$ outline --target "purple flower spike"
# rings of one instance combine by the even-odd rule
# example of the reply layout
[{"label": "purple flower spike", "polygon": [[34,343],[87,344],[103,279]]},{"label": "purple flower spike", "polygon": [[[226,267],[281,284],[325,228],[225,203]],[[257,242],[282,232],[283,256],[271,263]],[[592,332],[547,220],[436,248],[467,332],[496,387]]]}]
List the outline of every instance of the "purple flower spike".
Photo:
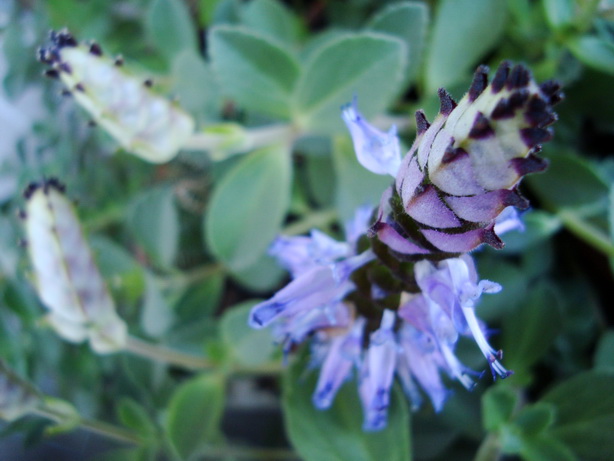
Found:
[{"label": "purple flower spike", "polygon": [[356,97],[353,102],[343,109],[342,117],[350,132],[358,160],[363,167],[376,174],[382,175],[387,174],[395,177],[399,168],[401,162],[400,145],[395,126],[390,129],[388,133],[384,133],[371,125],[365,120],[358,110]]},{"label": "purple flower spike", "polygon": [[[517,193],[517,185],[525,175],[543,171],[548,163],[537,156],[542,144],[552,138],[550,125],[558,119],[551,106],[561,100],[560,87],[555,85],[540,86],[533,80],[529,71],[520,64],[507,73],[510,64],[503,62],[492,83],[488,85],[488,67],[478,67],[470,90],[457,105],[445,90],[440,89],[441,110],[430,124],[421,110],[416,113],[417,137],[402,162],[385,163],[388,168],[381,168],[374,159],[389,158],[375,152],[373,139],[387,139],[385,134],[370,127],[356,110],[355,103],[344,111],[343,117],[353,137],[357,156],[362,165],[374,172],[387,172],[395,176],[394,192],[386,194],[378,214],[378,221],[398,229],[402,226],[412,246],[418,244],[432,260],[461,255],[485,243],[499,249],[504,245],[497,235],[522,225],[516,220],[497,219],[506,207],[527,208],[529,202]],[[388,239],[394,243],[394,252],[403,247],[396,239]],[[413,249],[402,254],[421,254]],[[382,232],[380,238],[390,237],[390,233]],[[391,169],[392,165],[399,165],[395,174]],[[416,229],[424,238],[416,237]]]}]

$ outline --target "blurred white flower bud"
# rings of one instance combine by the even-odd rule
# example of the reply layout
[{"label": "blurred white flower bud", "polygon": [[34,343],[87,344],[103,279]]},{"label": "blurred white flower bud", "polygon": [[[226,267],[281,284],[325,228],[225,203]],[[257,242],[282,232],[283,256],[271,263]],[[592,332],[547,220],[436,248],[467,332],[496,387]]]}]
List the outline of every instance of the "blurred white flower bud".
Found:
[{"label": "blurred white flower bud", "polygon": [[127,330],[125,323],[116,314],[114,302],[94,261],[89,247],[85,239],[71,203],[64,194],[64,188],[58,181],[51,179],[39,184],[32,184],[24,191],[27,202],[25,217],[25,226],[30,257],[33,267],[37,292],[44,303],[50,310],[47,320],[60,336],[71,342],[81,342],[88,338],[92,348],[99,353],[107,353],[121,349],[126,342]]}]

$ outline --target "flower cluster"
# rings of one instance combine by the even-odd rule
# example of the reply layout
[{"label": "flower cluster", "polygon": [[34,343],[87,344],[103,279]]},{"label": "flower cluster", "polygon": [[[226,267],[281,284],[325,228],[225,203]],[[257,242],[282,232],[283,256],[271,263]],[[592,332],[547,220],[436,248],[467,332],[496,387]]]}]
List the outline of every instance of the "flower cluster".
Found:
[{"label": "flower cluster", "polygon": [[364,430],[379,430],[386,426],[390,389],[396,375],[415,409],[419,407],[425,393],[437,411],[441,410],[449,392],[442,381],[442,373],[472,389],[476,373],[463,365],[454,352],[460,336],[472,337],[486,359],[494,378],[512,374],[501,363],[502,353],[489,345],[482,322],[476,317],[475,306],[482,293],[497,293],[502,286],[479,278],[469,252],[485,242],[499,249],[503,244],[498,235],[522,225],[514,208],[528,208],[528,202],[516,190],[523,175],[544,169],[547,163],[538,157],[539,144],[551,138],[550,124],[557,119],[550,106],[562,99],[559,86],[552,81],[538,86],[524,67],[503,62],[489,85],[485,66],[479,66],[469,91],[457,105],[445,90],[440,90],[441,110],[431,125],[420,110],[416,115],[418,137],[403,160],[395,128],[386,133],[370,125],[358,111],[356,102],[344,109],[343,118],[351,134],[359,162],[375,174],[390,174],[396,181],[384,194],[375,214],[360,209],[355,220],[346,227],[346,242],[339,242],[314,229],[309,237],[279,237],[270,250],[291,273],[293,280],[270,299],[253,307],[249,322],[254,329],[272,325],[275,336],[287,349],[313,335],[313,362],[322,367],[312,401],[320,410],[330,407],[339,388],[356,369],[360,398],[364,408]]},{"label": "flower cluster", "polygon": [[[528,70],[521,65],[512,66],[504,61],[497,70],[491,84],[487,78],[488,69],[484,66],[478,67],[469,91],[457,104],[443,88],[439,92],[442,107],[431,125],[421,110],[416,113],[417,137],[402,163],[389,133],[377,132],[365,122],[354,105],[344,110],[344,119],[353,136],[358,159],[364,167],[375,173],[382,174],[383,167],[374,167],[375,160],[386,164],[385,171],[395,176],[395,184],[384,194],[377,221],[373,227],[379,239],[401,254],[408,255],[457,255],[468,252],[485,243],[497,248],[504,246],[495,227],[497,218],[506,207],[527,208],[529,203],[516,189],[523,175],[544,170],[548,163],[537,155],[541,149],[541,143],[551,139],[552,133],[550,126],[557,118],[551,107],[562,98],[558,83],[547,82],[539,86],[533,81]],[[379,152],[372,145],[386,146]]]},{"label": "flower cluster", "polygon": [[80,44],[66,29],[58,32],[51,31],[48,45],[39,50],[39,60],[51,67],[45,72],[48,76],[61,79],[78,103],[128,151],[137,155],[150,162],[161,163],[172,159],[192,134],[194,130],[194,120],[175,104],[151,91],[151,80],[129,75],[123,68],[123,58],[112,59],[104,56],[100,45],[93,42],[88,45]]},{"label": "flower cluster", "polygon": [[88,338],[95,352],[104,353],[112,352],[122,348],[126,342],[127,328],[123,320],[117,315],[114,302],[102,277],[98,270],[71,203],[64,193],[64,186],[54,179],[50,179],[43,182],[30,184],[24,193],[27,203],[23,215],[29,253],[33,268],[37,292],[45,305],[51,311],[47,316],[47,320],[60,336],[71,342],[81,342]]}]

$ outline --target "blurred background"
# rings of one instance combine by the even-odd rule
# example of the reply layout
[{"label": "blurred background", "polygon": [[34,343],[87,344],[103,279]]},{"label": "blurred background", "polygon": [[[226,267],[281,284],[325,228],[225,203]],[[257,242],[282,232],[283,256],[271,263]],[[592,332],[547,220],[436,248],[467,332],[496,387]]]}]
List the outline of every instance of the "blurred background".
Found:
[{"label": "blurred background", "polygon": [[[265,252],[277,233],[302,234],[315,226],[338,238],[342,224],[363,203],[375,204],[390,180],[367,173],[356,161],[338,109],[356,95],[365,115],[385,130],[395,123],[407,148],[415,136],[414,111],[423,107],[431,120],[438,111],[437,88],[445,86],[456,99],[462,98],[479,63],[495,68],[504,59],[527,64],[537,81],[560,80],[567,98],[559,106],[554,140],[543,149],[551,167],[545,173],[528,177],[520,187],[533,206],[523,216],[526,229],[505,235],[506,249],[474,252],[480,277],[502,284],[503,292],[482,299],[478,315],[493,328],[491,341],[505,351],[504,364],[515,371],[502,390],[485,376],[471,394],[456,386],[442,414],[426,406],[412,416],[412,428],[392,421],[389,436],[403,439],[397,459],[475,459],[478,448],[493,433],[515,459],[612,459],[614,455],[614,406],[609,377],[614,369],[614,155],[614,2],[589,0],[450,0],[414,2],[375,0],[72,0],[34,1],[0,0],[0,356],[14,371],[48,395],[69,403],[82,418],[102,420],[135,432],[145,441],[139,448],[78,428],[79,423],[55,426],[49,419],[34,415],[0,423],[0,456],[3,460],[84,459],[342,459],[308,454],[306,443],[327,454],[327,441],[302,441],[287,423],[296,413],[318,425],[325,415],[292,406],[279,351],[266,331],[252,331],[245,325],[249,308],[281,287],[288,277]],[[26,250],[18,244],[25,234],[16,213],[25,206],[21,193],[28,183],[55,176],[66,184],[100,269],[133,336],[208,359],[215,367],[199,382],[194,372],[127,354],[95,355],[86,344],[70,344],[59,338],[42,320],[45,310],[34,289]],[[196,120],[197,134],[169,163],[152,164],[125,150],[69,96],[62,95],[63,83],[42,76],[45,66],[35,59],[50,30],[66,27],[81,41],[97,40],[106,56],[122,55],[126,74],[154,80],[152,91],[174,100]],[[511,394],[519,408],[535,409],[536,418],[489,419],[488,394],[504,401]],[[208,454],[176,447],[179,430],[167,421],[201,429],[182,446],[208,448]],[[365,43],[338,56],[327,53],[332,45],[354,34]],[[464,362],[478,371],[485,367],[479,352],[460,344]],[[203,412],[191,414],[181,400],[192,391]],[[301,393],[309,403],[315,374],[307,372]],[[545,457],[544,452],[559,453],[561,443],[575,458]],[[380,48],[381,36],[400,44],[396,49]],[[576,396],[578,407],[567,408],[561,403]],[[346,440],[358,442],[362,436],[358,430]]]}]

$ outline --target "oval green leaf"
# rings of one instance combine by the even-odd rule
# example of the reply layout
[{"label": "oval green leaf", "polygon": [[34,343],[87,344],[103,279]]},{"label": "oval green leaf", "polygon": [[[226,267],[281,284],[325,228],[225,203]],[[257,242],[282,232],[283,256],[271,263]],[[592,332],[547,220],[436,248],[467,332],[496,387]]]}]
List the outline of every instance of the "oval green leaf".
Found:
[{"label": "oval green leaf", "polygon": [[166,430],[171,443],[182,459],[187,459],[192,455],[198,453],[205,444],[216,440],[220,434],[219,427],[224,406],[225,393],[224,388],[224,381],[221,376],[208,374],[199,376],[188,381],[181,385],[172,396],[168,408],[168,414],[166,424]]},{"label": "oval green leaf", "polygon": [[205,235],[208,246],[216,257],[234,271],[239,271],[248,267],[262,256],[279,230],[289,204],[291,173],[290,154],[286,146],[270,146],[246,155],[229,171],[215,189],[205,217]]},{"label": "oval green leaf", "polygon": [[290,97],[299,73],[299,65],[295,58],[284,48],[268,37],[238,26],[217,26],[212,29],[209,36],[211,61],[220,83],[227,94],[236,100],[238,104],[246,109],[259,113],[286,118],[290,115]]},{"label": "oval green leaf", "polygon": [[391,36],[372,32],[365,32],[360,34],[345,34],[326,42],[318,49],[311,53],[300,79],[297,84],[295,98],[295,119],[300,126],[308,130],[325,133],[342,131],[341,107],[351,101],[354,96],[358,96],[361,111],[367,118],[382,112],[400,88],[406,63],[406,47],[404,42]]}]

